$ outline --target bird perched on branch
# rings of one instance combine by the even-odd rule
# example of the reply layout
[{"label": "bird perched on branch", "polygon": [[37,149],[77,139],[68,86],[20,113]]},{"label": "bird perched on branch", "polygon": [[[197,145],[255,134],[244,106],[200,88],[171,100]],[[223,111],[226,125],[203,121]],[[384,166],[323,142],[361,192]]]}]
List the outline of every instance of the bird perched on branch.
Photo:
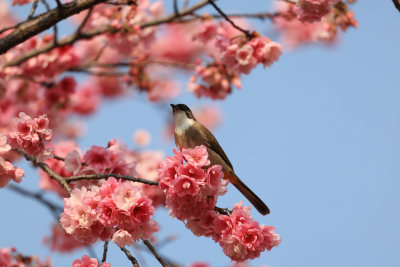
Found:
[{"label": "bird perched on branch", "polygon": [[228,179],[253,205],[262,215],[270,214],[270,210],[262,200],[246,186],[234,172],[233,167],[227,156],[212,133],[207,128],[197,121],[190,109],[186,105],[182,104],[175,105],[171,104],[173,112],[175,126],[174,135],[176,144],[178,148],[193,148],[197,146],[204,145],[207,149],[211,165],[221,165],[224,175],[224,179]]}]

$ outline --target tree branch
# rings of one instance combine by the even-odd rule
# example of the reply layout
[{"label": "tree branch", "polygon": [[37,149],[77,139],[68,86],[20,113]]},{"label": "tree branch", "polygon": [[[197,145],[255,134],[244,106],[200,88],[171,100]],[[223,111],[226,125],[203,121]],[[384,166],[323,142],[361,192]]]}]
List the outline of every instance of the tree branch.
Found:
[{"label": "tree branch", "polygon": [[246,30],[242,28],[237,25],[221,10],[214,2],[216,0],[208,0],[208,1],[216,10],[223,18],[229,22],[232,26],[245,34],[248,39],[251,39],[252,36],[249,30]]},{"label": "tree branch", "polygon": [[35,0],[30,11],[28,18],[28,20],[32,19],[34,16],[34,14],[38,5],[39,0]]},{"label": "tree branch", "polygon": [[160,263],[163,267],[168,267],[167,263],[163,260],[151,243],[147,240],[142,239],[143,242],[148,248],[155,257]]},{"label": "tree branch", "polygon": [[[36,56],[40,54],[48,52],[55,48],[71,44],[79,40],[86,39],[90,39],[95,36],[100,35],[107,32],[113,33],[119,30],[108,26],[103,28],[91,30],[92,31],[82,32],[78,31],[71,35],[63,39],[58,41],[58,43],[49,43],[42,47],[28,51],[28,52],[13,60],[6,63],[4,67],[16,66],[31,58]],[[145,22],[140,25],[141,29],[145,28],[159,25],[165,23],[170,23],[174,22],[179,18],[183,17],[190,14],[208,4],[208,0],[205,0],[194,5],[188,9],[182,11],[177,15],[173,14],[162,18],[147,22]],[[2,50],[2,46],[4,46],[4,39],[7,38],[13,34],[26,24],[24,22],[13,32],[9,35],[0,40],[0,54],[5,52],[13,46],[9,47],[4,51]],[[76,0],[79,1],[89,1],[99,3],[107,0]],[[13,43],[16,45],[26,40],[27,38]],[[40,16],[33,19],[36,20],[43,15]],[[29,36],[30,37],[37,33]],[[48,28],[52,26],[51,24]]]},{"label": "tree branch", "polygon": [[91,7],[95,5],[107,1],[105,0],[77,0],[62,5],[33,18],[22,23],[12,32],[8,35],[0,39],[0,55],[6,52],[13,47],[25,41],[31,37],[48,29],[60,21],[71,16]]},{"label": "tree branch", "polygon": [[59,218],[60,213],[63,211],[63,207],[53,203],[50,201],[44,198],[42,193],[38,192],[35,193],[22,188],[13,184],[8,184],[7,188],[25,197],[33,198],[34,199],[39,202],[45,206],[49,209],[57,221]]},{"label": "tree branch", "polygon": [[55,44],[54,42],[46,44],[45,46],[35,49],[29,51],[17,58],[13,60],[6,63],[5,67],[17,66],[27,60],[38,55],[48,52],[55,48],[71,44],[78,40],[89,39],[107,32],[114,33],[112,32],[117,32],[117,29],[110,27],[105,27],[103,28],[95,29],[88,31],[84,33],[81,32],[77,32],[59,41]]},{"label": "tree branch", "polygon": [[107,179],[110,177],[114,177],[118,179],[122,179],[127,181],[138,182],[150,185],[154,185],[158,186],[160,182],[148,180],[141,178],[132,177],[132,176],[123,175],[117,174],[109,173],[107,174],[85,174],[77,176],[65,177],[64,178],[67,183],[69,183],[81,180],[94,180]]},{"label": "tree branch", "polygon": [[131,254],[128,249],[127,249],[124,247],[120,247],[121,250],[125,253],[127,257],[131,262],[134,267],[139,267],[139,265],[137,261]]},{"label": "tree branch", "polygon": [[399,0],[392,0],[394,5],[395,5],[396,9],[400,12],[400,4]]},{"label": "tree branch", "polygon": [[104,244],[103,254],[102,259],[102,263],[105,263],[106,261],[107,256],[108,248],[109,241],[105,241]]},{"label": "tree branch", "polygon": [[27,160],[32,162],[33,164],[34,165],[39,167],[44,171],[52,178],[58,182],[66,191],[68,194],[69,196],[71,192],[71,188],[65,180],[65,177],[59,175],[46,164],[47,163],[41,162],[37,162],[36,157],[30,155],[25,152],[24,150],[20,149],[15,149],[15,151],[16,151],[24,156]]}]

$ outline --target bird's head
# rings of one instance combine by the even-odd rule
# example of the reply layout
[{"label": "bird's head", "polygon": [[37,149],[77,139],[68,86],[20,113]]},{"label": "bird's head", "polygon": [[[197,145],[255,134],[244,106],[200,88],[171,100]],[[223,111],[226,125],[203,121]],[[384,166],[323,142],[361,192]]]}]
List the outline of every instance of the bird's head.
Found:
[{"label": "bird's head", "polygon": [[174,117],[175,119],[179,117],[184,118],[195,120],[196,120],[192,112],[189,108],[189,107],[184,104],[180,104],[174,105],[175,104],[170,104],[172,108]]}]

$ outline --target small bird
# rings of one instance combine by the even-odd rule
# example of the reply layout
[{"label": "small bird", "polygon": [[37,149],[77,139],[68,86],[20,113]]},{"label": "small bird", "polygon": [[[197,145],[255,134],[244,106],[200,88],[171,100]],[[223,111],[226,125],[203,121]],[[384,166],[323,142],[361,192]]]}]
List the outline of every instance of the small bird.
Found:
[{"label": "small bird", "polygon": [[174,133],[175,143],[178,148],[193,148],[197,146],[204,145],[207,149],[211,165],[221,165],[224,175],[224,179],[228,179],[253,205],[262,215],[266,215],[270,213],[269,209],[263,201],[245,185],[233,171],[233,167],[227,156],[214,136],[207,128],[197,121],[192,112],[185,104],[177,104],[179,105],[170,104],[172,108],[173,112],[175,127]]}]

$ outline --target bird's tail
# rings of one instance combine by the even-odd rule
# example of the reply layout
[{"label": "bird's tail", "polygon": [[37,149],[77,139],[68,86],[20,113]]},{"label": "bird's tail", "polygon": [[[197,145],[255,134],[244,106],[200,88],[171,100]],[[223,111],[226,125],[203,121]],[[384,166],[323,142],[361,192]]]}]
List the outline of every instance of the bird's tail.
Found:
[{"label": "bird's tail", "polygon": [[228,175],[230,182],[244,195],[252,204],[262,215],[266,215],[270,213],[270,211],[266,204],[249,188],[244,184],[238,176],[232,172]]}]

